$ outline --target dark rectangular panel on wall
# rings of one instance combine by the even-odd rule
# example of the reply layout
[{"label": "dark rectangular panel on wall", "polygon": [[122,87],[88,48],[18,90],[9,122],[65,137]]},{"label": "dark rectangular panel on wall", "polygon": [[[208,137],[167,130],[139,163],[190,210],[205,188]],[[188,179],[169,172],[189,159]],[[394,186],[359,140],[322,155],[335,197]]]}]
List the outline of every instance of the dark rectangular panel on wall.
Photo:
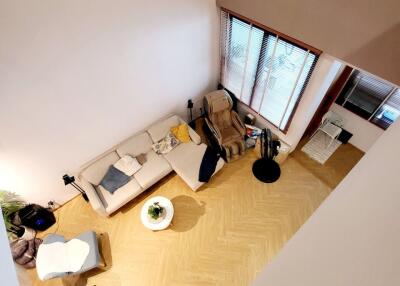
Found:
[{"label": "dark rectangular panel on wall", "polygon": [[324,97],[320,104],[304,134],[304,136],[308,136],[312,134],[318,128],[325,113],[327,113],[330,108],[337,98],[342,91],[350,77],[354,69],[349,66],[346,66],[340,75],[337,79],[331,86]]}]

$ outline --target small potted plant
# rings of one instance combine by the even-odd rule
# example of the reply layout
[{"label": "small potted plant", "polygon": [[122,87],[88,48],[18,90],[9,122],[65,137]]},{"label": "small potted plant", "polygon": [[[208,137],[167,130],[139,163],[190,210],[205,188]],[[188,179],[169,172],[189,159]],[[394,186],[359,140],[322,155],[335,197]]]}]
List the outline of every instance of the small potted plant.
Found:
[{"label": "small potted plant", "polygon": [[153,204],[149,206],[148,211],[148,215],[151,221],[155,223],[159,222],[160,221],[164,218],[165,214],[165,209],[161,206],[160,206],[159,202],[154,202]]},{"label": "small potted plant", "polygon": [[9,239],[14,239],[15,236],[20,237],[24,234],[26,228],[16,225],[14,222],[14,217],[16,212],[23,208],[25,204],[16,194],[6,191],[0,190],[0,205],[2,210],[4,222],[8,233]]}]

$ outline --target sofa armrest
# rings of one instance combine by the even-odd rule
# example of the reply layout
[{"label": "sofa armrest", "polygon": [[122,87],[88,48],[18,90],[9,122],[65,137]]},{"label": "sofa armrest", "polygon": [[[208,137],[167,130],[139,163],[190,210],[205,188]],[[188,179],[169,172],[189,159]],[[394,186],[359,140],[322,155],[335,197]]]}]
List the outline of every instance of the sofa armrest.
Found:
[{"label": "sofa armrest", "polygon": [[101,200],[92,184],[90,184],[87,180],[80,176],[79,179],[80,184],[83,189],[86,193],[89,199],[89,201],[93,209],[98,213],[103,216],[107,216],[107,214],[104,206]]},{"label": "sofa armrest", "polygon": [[231,111],[231,116],[234,127],[237,129],[240,134],[240,135],[244,136],[246,133],[246,128],[239,116],[235,111]]},{"label": "sofa armrest", "polygon": [[189,135],[190,137],[195,144],[199,145],[201,142],[201,137],[189,126],[188,125]]}]

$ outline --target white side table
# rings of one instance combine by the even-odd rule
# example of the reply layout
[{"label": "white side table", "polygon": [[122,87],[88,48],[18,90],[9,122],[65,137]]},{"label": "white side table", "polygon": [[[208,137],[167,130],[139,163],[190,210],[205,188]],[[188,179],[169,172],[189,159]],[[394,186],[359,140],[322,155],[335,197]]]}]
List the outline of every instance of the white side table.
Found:
[{"label": "white side table", "polygon": [[[144,226],[152,230],[162,230],[167,228],[170,224],[172,220],[174,213],[174,208],[172,202],[168,199],[164,197],[160,196],[156,196],[156,197],[151,198],[145,202],[141,210],[141,220]],[[148,215],[148,209],[154,202],[158,202],[160,206],[162,206],[166,212],[165,217],[160,221],[152,221]]]}]

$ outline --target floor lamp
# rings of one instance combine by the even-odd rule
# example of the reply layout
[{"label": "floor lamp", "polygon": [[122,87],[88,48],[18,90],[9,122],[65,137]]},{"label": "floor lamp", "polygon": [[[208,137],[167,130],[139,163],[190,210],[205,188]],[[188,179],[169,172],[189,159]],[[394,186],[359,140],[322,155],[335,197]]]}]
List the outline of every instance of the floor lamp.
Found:
[{"label": "floor lamp", "polygon": [[86,202],[89,202],[89,198],[88,198],[86,193],[85,192],[75,181],[75,180],[74,176],[69,176],[68,174],[64,174],[66,175],[63,175],[63,179],[65,186],[69,185],[70,184],[77,190],[79,191]]}]

